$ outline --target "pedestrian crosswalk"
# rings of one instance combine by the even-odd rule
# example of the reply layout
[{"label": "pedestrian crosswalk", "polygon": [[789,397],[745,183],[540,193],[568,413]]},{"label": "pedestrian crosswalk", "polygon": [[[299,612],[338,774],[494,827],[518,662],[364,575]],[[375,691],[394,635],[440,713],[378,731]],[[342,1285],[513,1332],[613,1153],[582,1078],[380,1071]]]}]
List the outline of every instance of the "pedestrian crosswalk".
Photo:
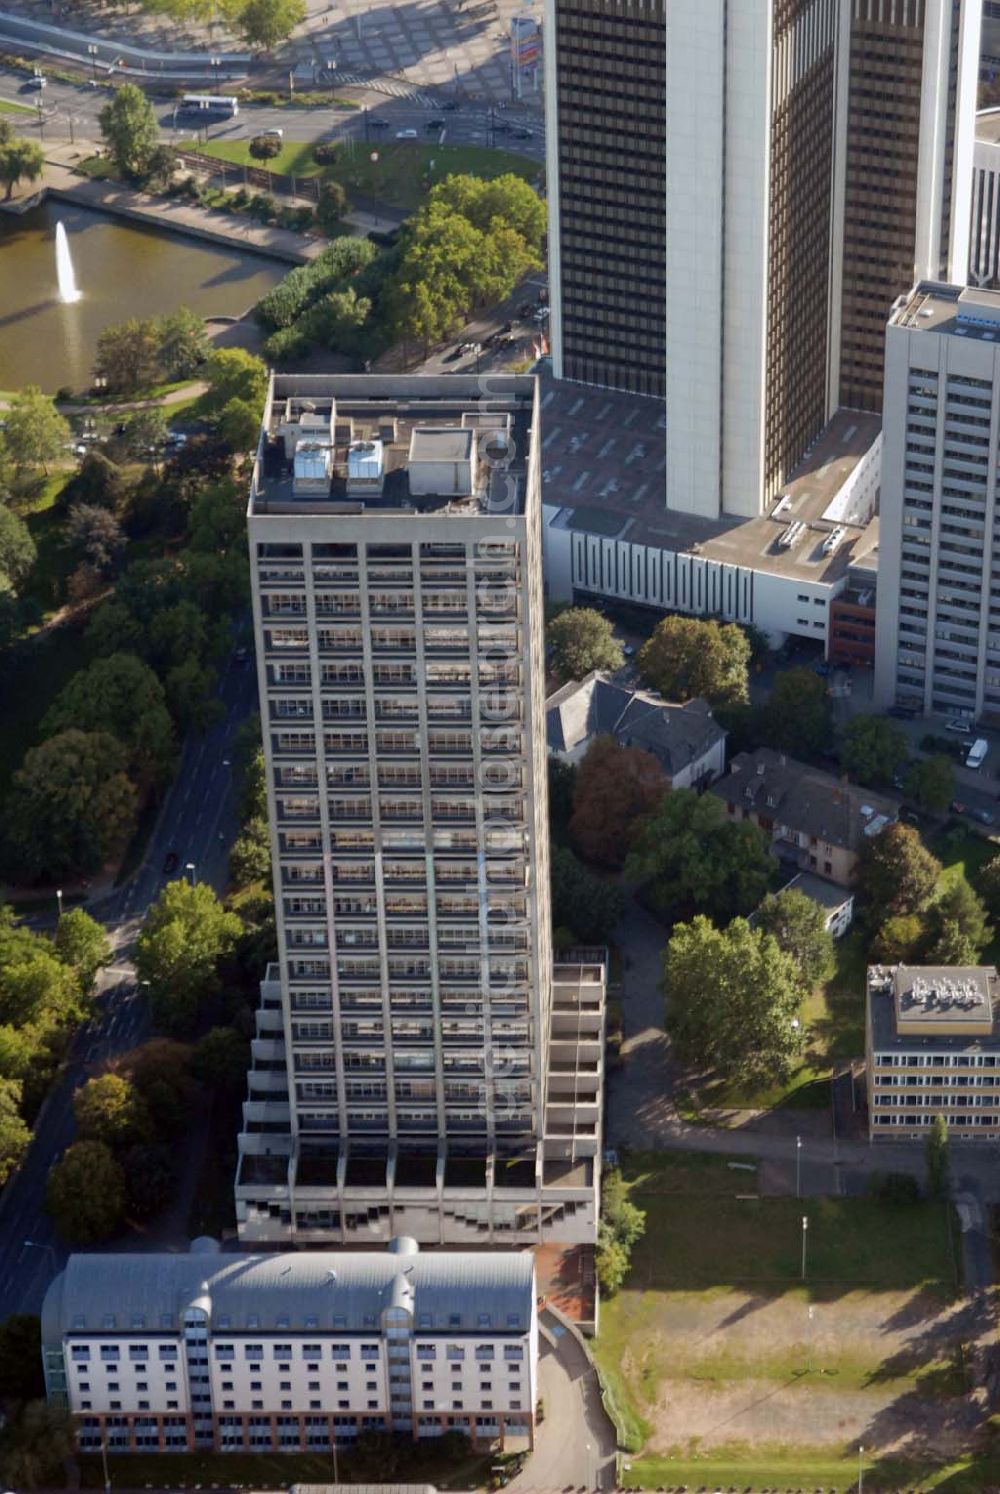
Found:
[{"label": "pedestrian crosswalk", "polygon": [[421,107],[432,110],[440,108],[440,102],[434,95],[426,91],[412,88],[404,83],[388,79],[338,71],[333,76],[334,83],[338,85],[351,85],[362,86],[390,97],[402,99]]}]

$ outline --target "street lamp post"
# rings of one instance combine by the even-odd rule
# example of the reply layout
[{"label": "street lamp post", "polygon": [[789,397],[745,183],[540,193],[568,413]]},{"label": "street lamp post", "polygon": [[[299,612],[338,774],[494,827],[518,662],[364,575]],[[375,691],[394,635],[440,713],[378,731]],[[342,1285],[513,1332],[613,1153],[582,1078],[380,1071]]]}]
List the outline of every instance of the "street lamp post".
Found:
[{"label": "street lamp post", "polygon": [[104,1494],[110,1494],[111,1488],[111,1483],[107,1459],[106,1434],[102,1425],[101,1438],[101,1443],[102,1465],[104,1477]]},{"label": "street lamp post", "polygon": [[807,1259],[807,1243],[808,1217],[803,1215],[802,1218],[802,1244],[801,1267],[801,1279],[804,1281],[806,1277]]},{"label": "street lamp post", "polygon": [[92,67],[92,78],[96,82],[96,60],[98,52],[98,46],[93,43],[89,43],[87,47],[88,54],[90,58]]},{"label": "street lamp post", "polygon": [[801,1152],[802,1144],[801,1135],[796,1135],[796,1198],[801,1198]]},{"label": "street lamp post", "polygon": [[23,1242],[23,1246],[39,1249],[48,1252],[52,1257],[54,1262],[58,1267],[58,1256],[53,1246],[26,1238]]},{"label": "street lamp post", "polygon": [[58,915],[59,920],[61,920],[63,912],[63,892],[59,888],[56,892]]},{"label": "street lamp post", "polygon": [[221,65],[221,59],[213,55],[210,60],[213,71],[214,87],[215,94],[219,92],[219,69]]},{"label": "street lamp post", "polygon": [[863,1473],[864,1469],[863,1460],[864,1449],[863,1445],[859,1445],[858,1458],[858,1494],[863,1494]]},{"label": "street lamp post", "polygon": [[195,884],[195,877],[196,867],[194,862],[189,861],[185,866],[185,869],[189,877],[190,884],[193,888]]},{"label": "street lamp post", "polygon": [[42,105],[40,100],[37,105],[38,123],[40,138],[44,142],[44,118]]}]

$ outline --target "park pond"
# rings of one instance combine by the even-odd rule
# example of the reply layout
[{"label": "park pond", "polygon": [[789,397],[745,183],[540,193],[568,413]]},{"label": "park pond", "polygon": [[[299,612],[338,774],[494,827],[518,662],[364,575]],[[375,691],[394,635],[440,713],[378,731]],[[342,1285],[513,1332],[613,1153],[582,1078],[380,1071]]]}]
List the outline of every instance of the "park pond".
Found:
[{"label": "park pond", "polygon": [[[254,253],[206,244],[170,233],[159,233],[85,208],[50,202],[18,216],[0,214],[0,391],[35,383],[49,394],[66,385],[80,392],[89,385],[98,336],[105,326],[134,316],[153,317],[185,305],[203,317],[241,317],[287,272],[287,266]],[[80,299],[68,304],[59,298],[56,269],[55,226],[63,221]]]}]

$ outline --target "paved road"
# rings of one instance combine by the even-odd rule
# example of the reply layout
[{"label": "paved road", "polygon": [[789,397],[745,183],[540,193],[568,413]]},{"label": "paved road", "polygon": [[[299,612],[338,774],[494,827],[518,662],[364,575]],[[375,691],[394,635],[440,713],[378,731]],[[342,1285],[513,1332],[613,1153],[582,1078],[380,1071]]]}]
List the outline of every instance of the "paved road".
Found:
[{"label": "paved road", "polygon": [[[398,129],[417,129],[419,143],[493,146],[521,154],[541,164],[544,159],[544,130],[540,118],[526,114],[515,117],[480,104],[464,102],[454,111],[429,110],[410,97],[384,95],[365,89],[361,96],[365,107],[350,109],[325,106],[295,108],[243,104],[236,119],[215,121],[201,136],[211,139],[246,139],[268,128],[280,128],[287,140],[332,139],[356,142],[358,148],[376,149],[380,142],[393,140]],[[18,128],[41,136],[44,141],[100,140],[98,116],[109,97],[108,89],[73,85],[50,78],[43,94],[26,90],[23,75],[0,68],[0,100],[30,108],[32,112],[11,120]],[[164,137],[175,143],[192,137],[191,121],[176,118],[174,104],[160,104],[155,107]],[[430,119],[444,120],[444,126],[431,132],[427,128]],[[527,132],[521,139],[515,131]]]},{"label": "paved road", "polygon": [[616,1439],[613,1426],[604,1411],[596,1374],[584,1351],[571,1332],[565,1329],[547,1310],[541,1316],[539,1394],[544,1403],[545,1419],[536,1430],[536,1445],[523,1473],[511,1481],[510,1488],[521,1494],[530,1494],[534,1490],[563,1490],[569,1487],[590,1491],[614,1487]]},{"label": "paved road", "polygon": [[94,1018],[78,1033],[66,1070],[41,1111],[27,1158],[0,1198],[0,1321],[13,1311],[37,1311],[48,1283],[67,1257],[44,1210],[44,1186],[49,1170],[73,1138],[72,1096],[75,1089],[104,1061],[131,1048],[149,1032],[148,1012],[137,988],[130,955],[144,912],[169,879],[162,872],[163,860],[171,849],[179,855],[181,874],[187,861],[194,863],[196,876],[221,890],[226,884],[228,850],[238,826],[232,775],[224,760],[231,759],[235,733],[257,703],[256,680],[252,665],[231,667],[221,681],[219,695],[226,710],[223,718],[206,736],[190,738],[184,748],[178,774],[166,799],[143,862],[132,881],[87,906],[107,926],[115,948],[114,964],[101,976]]}]

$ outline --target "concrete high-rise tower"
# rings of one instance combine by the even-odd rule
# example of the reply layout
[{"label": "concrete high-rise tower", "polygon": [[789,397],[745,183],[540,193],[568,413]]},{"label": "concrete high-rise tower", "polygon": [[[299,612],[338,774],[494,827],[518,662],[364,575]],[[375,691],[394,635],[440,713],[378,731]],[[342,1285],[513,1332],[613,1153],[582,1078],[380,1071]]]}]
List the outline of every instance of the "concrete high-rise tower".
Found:
[{"label": "concrete high-rise tower", "polygon": [[604,972],[590,962],[553,971],[550,937],[537,390],[532,378],[289,376],[272,379],[248,514],[259,681],[271,822],[279,959],[264,985],[237,1186],[239,1231],[246,1240],[374,1240],[399,1232],[427,1241],[593,1239],[599,1147]]},{"label": "concrete high-rise tower", "polygon": [[967,260],[980,0],[594,0],[547,0],[545,37],[553,371],[559,377],[661,397],[667,404],[666,506],[707,518],[752,517],[769,510],[805,451],[840,405],[878,409],[883,326],[894,298],[919,275],[949,273]]}]

